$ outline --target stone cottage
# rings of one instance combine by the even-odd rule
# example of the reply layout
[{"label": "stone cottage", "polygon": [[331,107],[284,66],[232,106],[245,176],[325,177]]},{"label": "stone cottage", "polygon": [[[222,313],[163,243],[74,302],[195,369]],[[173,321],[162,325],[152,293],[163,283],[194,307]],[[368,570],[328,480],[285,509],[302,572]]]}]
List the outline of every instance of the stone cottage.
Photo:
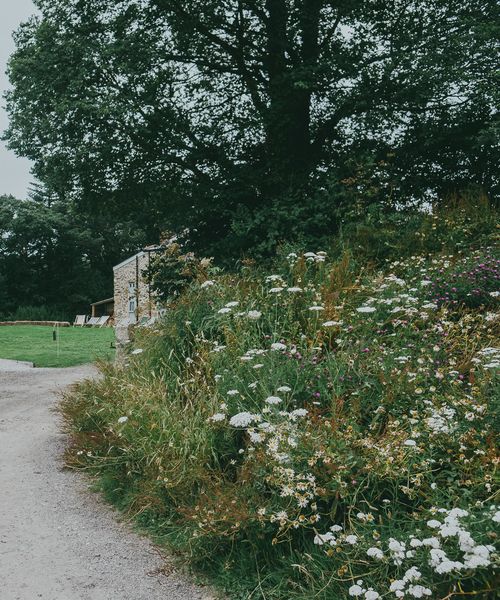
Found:
[{"label": "stone cottage", "polygon": [[162,246],[149,246],[135,255],[125,260],[113,268],[114,274],[114,318],[117,348],[119,349],[129,341],[129,327],[146,321],[152,318],[158,317],[160,310],[156,302],[154,293],[149,283],[144,276],[144,272],[149,266],[152,259],[152,254],[161,250]]}]

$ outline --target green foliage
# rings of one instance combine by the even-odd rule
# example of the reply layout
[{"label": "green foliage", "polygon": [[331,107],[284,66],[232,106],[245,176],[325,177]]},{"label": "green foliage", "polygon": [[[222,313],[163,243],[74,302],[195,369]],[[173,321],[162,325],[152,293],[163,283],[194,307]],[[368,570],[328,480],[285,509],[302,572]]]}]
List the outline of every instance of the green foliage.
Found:
[{"label": "green foliage", "polygon": [[[499,319],[498,304],[485,308],[432,302],[431,282],[441,273],[460,272],[485,255],[479,239],[468,238],[462,251],[449,252],[446,237],[439,243],[444,252],[419,254],[411,247],[376,269],[365,261],[363,253],[346,253],[331,259],[324,251],[302,252],[285,247],[267,274],[246,261],[237,274],[201,274],[170,301],[169,310],[157,328],[137,330],[134,352],[121,365],[105,367],[101,380],[84,383],[66,397],[61,408],[75,443],[68,453],[69,464],[96,473],[114,500],[160,540],[179,551],[234,598],[347,600],[371,588],[381,596],[395,597],[390,585],[402,586],[407,597],[452,597],[456,590],[493,599],[498,558],[495,529],[500,513],[495,501],[500,353],[497,344]],[[419,223],[432,231],[433,216],[427,214]]]},{"label": "green foliage", "polygon": [[20,27],[8,69],[13,88],[6,96],[11,125],[5,135],[11,148],[34,161],[35,174],[59,198],[74,199],[85,216],[104,213],[109,220],[130,220],[153,241],[164,228],[187,236],[192,250],[224,260],[245,255],[267,256],[283,241],[308,242],[335,235],[354,185],[363,204],[388,201],[393,207],[442,199],[476,185],[493,201],[498,201],[498,150],[496,44],[498,36],[498,4],[493,0],[436,0],[331,2],[327,0],[225,1],[127,0],[85,3],[62,0],[36,0],[39,15]]}]

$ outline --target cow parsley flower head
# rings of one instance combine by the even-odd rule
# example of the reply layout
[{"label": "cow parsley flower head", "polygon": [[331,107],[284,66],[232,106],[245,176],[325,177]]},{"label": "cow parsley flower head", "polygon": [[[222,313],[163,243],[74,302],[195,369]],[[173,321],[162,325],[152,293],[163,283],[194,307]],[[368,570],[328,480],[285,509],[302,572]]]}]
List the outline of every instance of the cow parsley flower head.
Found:
[{"label": "cow parsley flower head", "polygon": [[277,390],[278,392],[287,393],[292,391],[292,390],[289,386],[285,385],[278,387]]},{"label": "cow parsley flower head", "polygon": [[215,282],[211,280],[207,280],[203,282],[200,287],[203,289],[205,289],[214,285],[215,283]]},{"label": "cow parsley flower head", "polygon": [[259,311],[255,310],[251,310],[247,312],[247,317],[252,320],[258,320],[262,315],[263,314]]},{"label": "cow parsley flower head", "polygon": [[255,419],[255,415],[248,412],[241,412],[231,417],[229,423],[230,425],[237,428],[245,428],[249,426]]},{"label": "cow parsley flower head", "polygon": [[353,585],[349,588],[348,592],[350,596],[357,597],[361,596],[365,593],[365,589],[361,587],[363,582],[362,581],[358,581],[357,583]]},{"label": "cow parsley flower head", "polygon": [[440,521],[434,519],[432,520],[427,521],[427,526],[431,528],[438,528],[442,525]]},{"label": "cow parsley flower head", "polygon": [[128,417],[127,416],[123,416],[119,418],[117,422],[120,424],[123,424],[127,422],[128,421]]},{"label": "cow parsley flower head", "polygon": [[291,416],[292,420],[298,417],[305,417],[308,413],[308,411],[307,410],[303,408],[293,410],[290,414],[290,418]]},{"label": "cow parsley flower head", "polygon": [[276,405],[282,403],[283,400],[280,397],[276,396],[270,396],[266,398],[265,402],[268,404],[272,405]]},{"label": "cow parsley flower head", "polygon": [[422,575],[420,571],[415,567],[411,567],[406,571],[404,576],[403,577],[403,581],[408,582],[418,581],[421,577]]},{"label": "cow parsley flower head", "polygon": [[258,443],[262,442],[263,438],[263,436],[259,433],[254,431],[250,431],[249,433],[250,441],[253,443]]},{"label": "cow parsley flower head", "polygon": [[286,350],[287,346],[285,344],[278,342],[276,342],[271,344],[271,350],[277,351],[280,350]]},{"label": "cow parsley flower head", "polygon": [[405,558],[406,546],[404,542],[400,542],[393,538],[389,538],[389,542],[388,547],[393,561],[396,566],[400,566]]},{"label": "cow parsley flower head", "polygon": [[430,589],[425,587],[421,585],[410,585],[407,590],[407,593],[414,597],[415,598],[422,598],[425,596],[431,596],[432,592]]},{"label": "cow parsley flower head", "polygon": [[396,580],[392,582],[390,586],[389,591],[393,592],[400,591],[404,590],[405,586],[405,581],[401,580]]},{"label": "cow parsley flower head", "polygon": [[381,549],[374,547],[372,547],[367,550],[367,555],[372,558],[374,558],[377,560],[381,560],[384,558],[384,554]]},{"label": "cow parsley flower head", "polygon": [[356,309],[358,313],[372,313],[376,311],[376,308],[371,306],[363,306]]},{"label": "cow parsley flower head", "polygon": [[328,545],[332,546],[336,545],[336,541],[335,537],[332,532],[328,532],[324,534],[319,534],[315,535],[314,540],[314,544],[321,546],[325,544],[330,544]]},{"label": "cow parsley flower head", "polygon": [[216,413],[210,417],[210,420],[214,422],[218,422],[222,421],[226,419],[226,415],[223,413]]}]

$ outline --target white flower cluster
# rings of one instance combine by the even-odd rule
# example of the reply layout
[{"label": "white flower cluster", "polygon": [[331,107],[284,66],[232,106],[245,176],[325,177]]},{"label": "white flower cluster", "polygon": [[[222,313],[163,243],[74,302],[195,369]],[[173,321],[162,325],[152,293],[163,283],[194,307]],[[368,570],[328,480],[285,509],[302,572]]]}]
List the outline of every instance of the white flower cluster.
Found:
[{"label": "white flower cluster", "polygon": [[258,320],[262,315],[263,314],[259,311],[255,310],[251,310],[247,312],[247,317],[251,320]]},{"label": "white flower cluster", "polygon": [[213,347],[210,351],[210,353],[217,353],[221,352],[226,349],[226,346],[224,345],[220,345],[219,342],[215,341],[213,343]]},{"label": "white flower cluster", "polygon": [[[491,563],[491,554],[495,549],[493,545],[477,544],[470,533],[459,520],[469,516],[469,512],[459,508],[450,510],[440,509],[434,511],[439,514],[445,515],[443,520],[431,519],[427,522],[427,526],[436,532],[436,536],[422,539],[412,536],[408,543],[412,550],[407,550],[407,543],[390,538],[388,546],[394,565],[401,566],[406,559],[414,557],[417,549],[429,548],[427,563],[437,575],[446,575],[452,572],[468,571],[483,567],[488,567]],[[408,594],[413,597],[418,598],[431,595],[429,588],[413,584],[421,578],[421,574],[416,567],[410,567],[402,579],[394,581],[390,587],[390,591],[395,593],[396,597],[401,598]],[[449,538],[456,538],[458,547],[463,555],[461,560],[454,560],[448,556],[442,545]],[[497,513],[493,513],[495,506],[490,512],[493,520]]]},{"label": "white flower cluster", "polygon": [[364,584],[362,580],[358,580],[355,584],[350,587],[348,591],[349,595],[353,597],[363,597],[367,600],[377,600],[382,596],[372,588],[365,589],[363,586]]},{"label": "white flower cluster", "polygon": [[377,560],[381,560],[384,558],[384,554],[382,550],[380,548],[374,547],[370,547],[367,551],[367,556],[368,556]]},{"label": "white flower cluster", "polygon": [[226,414],[224,413],[216,413],[210,417],[210,420],[214,422],[220,422],[225,420],[226,418]]},{"label": "white flower cluster", "polygon": [[239,358],[243,362],[247,362],[252,361],[255,357],[265,355],[268,351],[264,349],[249,349],[244,355]]},{"label": "white flower cluster", "polygon": [[481,364],[482,367],[486,369],[493,369],[500,368],[500,348],[492,347],[488,347],[483,349],[477,353],[477,357],[473,361],[477,364]]},{"label": "white flower cluster", "polygon": [[233,308],[237,307],[240,303],[236,301],[230,301],[222,308],[218,310],[218,314],[227,314],[231,313]]},{"label": "white flower cluster", "polygon": [[427,417],[425,420],[426,425],[433,434],[448,434],[453,432],[456,428],[457,424],[454,420],[456,413],[454,409],[448,406],[444,406],[436,409],[430,401],[423,401],[427,405],[431,416]]},{"label": "white flower cluster", "polygon": [[323,534],[316,533],[314,540],[314,544],[321,546],[326,544],[333,547],[337,545],[337,537],[335,534],[339,532],[343,529],[340,525],[333,525],[327,533]]},{"label": "white flower cluster", "polygon": [[287,348],[286,344],[279,342],[275,342],[271,344],[271,350],[276,351],[283,351],[287,349]]},{"label": "white flower cluster", "polygon": [[362,306],[356,309],[357,312],[362,313],[372,313],[376,311],[376,308],[372,306],[368,306],[364,305],[366,306]]},{"label": "white flower cluster", "polygon": [[310,252],[308,252],[304,253],[303,256],[306,260],[307,262],[322,263],[324,262],[327,256],[327,252],[321,251],[317,252],[317,253],[308,251]]},{"label": "white flower cluster", "polygon": [[270,405],[277,405],[282,403],[283,401],[280,397],[276,396],[270,396],[266,398],[265,402]]},{"label": "white flower cluster", "polygon": [[211,280],[205,280],[200,286],[201,289],[206,289],[215,285],[215,282]]},{"label": "white flower cluster", "polygon": [[390,586],[389,591],[394,593],[397,598],[402,598],[406,595],[409,595],[414,598],[421,598],[432,595],[432,591],[428,588],[414,582],[421,580],[422,574],[416,567],[412,567],[406,571],[402,579],[393,581]]},{"label": "white flower cluster", "polygon": [[338,327],[342,326],[343,322],[344,321],[340,321],[330,320],[331,321],[327,321],[322,324],[323,327]]},{"label": "white flower cluster", "polygon": [[241,412],[233,416],[232,416],[229,422],[230,425],[236,428],[244,428],[248,427],[251,423],[260,419],[259,415],[252,414],[248,412]]}]

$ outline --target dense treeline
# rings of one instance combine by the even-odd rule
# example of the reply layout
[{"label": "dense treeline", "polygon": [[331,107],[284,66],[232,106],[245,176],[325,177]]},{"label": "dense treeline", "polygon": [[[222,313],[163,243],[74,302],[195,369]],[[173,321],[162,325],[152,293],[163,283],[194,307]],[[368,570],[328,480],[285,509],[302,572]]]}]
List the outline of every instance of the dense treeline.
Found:
[{"label": "dense treeline", "polygon": [[391,210],[407,203],[435,202],[474,186],[493,201],[499,196],[495,165],[498,160],[495,75],[498,4],[493,0],[187,0],[106,0],[83,2],[72,0],[34,0],[40,14],[19,28],[9,69],[13,90],[8,96],[10,127],[6,135],[11,148],[34,161],[36,176],[65,203],[88,216],[104,213],[109,220],[133,222],[153,242],[166,230],[186,233],[192,248],[222,259],[271,253],[281,239],[313,239],[318,243],[335,233],[347,212],[375,204]]},{"label": "dense treeline", "polygon": [[100,216],[82,219],[68,204],[45,195],[38,190],[29,200],[21,201],[9,196],[0,196],[0,319],[12,318],[32,320],[73,319],[76,312],[89,313],[89,303],[112,295],[112,267],[128,252],[134,251],[141,242],[132,225],[111,225]]}]

